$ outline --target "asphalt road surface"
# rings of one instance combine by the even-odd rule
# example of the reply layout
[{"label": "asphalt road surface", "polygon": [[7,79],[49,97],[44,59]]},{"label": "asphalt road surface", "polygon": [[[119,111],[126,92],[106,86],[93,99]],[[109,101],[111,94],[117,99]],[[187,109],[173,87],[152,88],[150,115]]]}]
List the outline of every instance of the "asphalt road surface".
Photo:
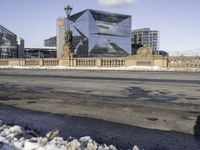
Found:
[{"label": "asphalt road surface", "polygon": [[19,124],[28,128],[33,128],[42,133],[49,129],[58,128],[62,131],[62,136],[66,137],[70,135],[77,137],[85,135],[90,135],[95,139],[101,142],[114,144],[121,148],[129,148],[133,145],[136,144],[143,148],[159,148],[163,150],[168,149],[191,149],[196,150],[200,149],[200,144],[198,140],[198,136],[200,131],[200,122],[198,121],[200,117],[200,73],[172,72],[156,72],[122,71],[101,71],[55,70],[10,70],[4,69],[0,71],[0,119],[10,124]]}]

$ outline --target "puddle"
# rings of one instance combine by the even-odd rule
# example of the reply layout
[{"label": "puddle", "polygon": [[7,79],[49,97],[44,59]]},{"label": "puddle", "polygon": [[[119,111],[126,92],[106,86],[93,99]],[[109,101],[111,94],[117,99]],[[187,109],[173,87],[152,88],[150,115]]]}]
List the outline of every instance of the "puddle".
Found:
[{"label": "puddle", "polygon": [[164,95],[166,95],[170,93],[171,92],[159,92],[159,94]]},{"label": "puddle", "polygon": [[200,112],[198,111],[188,111],[188,113],[195,114],[200,114]]},{"label": "puddle", "polygon": [[38,103],[36,101],[28,101],[27,104],[31,104]]},{"label": "puddle", "polygon": [[20,98],[13,97],[7,96],[0,96],[0,101],[5,101],[16,100],[20,100]]},{"label": "puddle", "polygon": [[188,97],[185,99],[190,100],[200,100],[200,98]]},{"label": "puddle", "polygon": [[92,91],[84,91],[87,93],[92,93]]},{"label": "puddle", "polygon": [[51,88],[41,87],[26,87],[28,88],[24,88],[26,89],[21,92],[30,93],[40,93],[47,92],[51,90]]},{"label": "puddle", "polygon": [[151,100],[154,101],[164,102],[169,101],[173,101],[177,99],[176,97],[168,96],[162,96],[158,95],[160,96],[151,96]]},{"label": "puddle", "polygon": [[[17,85],[1,84],[0,87],[0,91],[13,92],[18,92],[33,93],[41,93],[46,92],[51,90],[53,88],[41,87],[21,87],[18,85]],[[4,99],[6,99],[5,97]]]},{"label": "puddle", "polygon": [[179,96],[187,96],[184,94],[176,94]]},{"label": "puddle", "polygon": [[128,91],[128,96],[129,98],[133,98],[134,100],[139,99],[141,100],[141,98],[147,100],[161,102],[173,101],[177,99],[176,97],[170,96],[165,96],[166,94],[166,92],[161,92],[158,94],[153,95],[153,96],[148,93],[152,92],[154,91],[147,90],[141,89],[143,88],[136,87],[132,87],[127,89]]},{"label": "puddle", "polygon": [[148,97],[148,93],[151,91],[146,91],[141,88],[137,87],[131,87],[127,89],[128,91],[128,96],[131,98],[135,98]]},{"label": "puddle", "polygon": [[146,118],[147,120],[152,121],[157,121],[159,119],[157,118]]},{"label": "puddle", "polygon": [[18,89],[18,85],[13,85],[5,84],[1,84],[0,87],[0,91],[18,91],[19,87]]}]

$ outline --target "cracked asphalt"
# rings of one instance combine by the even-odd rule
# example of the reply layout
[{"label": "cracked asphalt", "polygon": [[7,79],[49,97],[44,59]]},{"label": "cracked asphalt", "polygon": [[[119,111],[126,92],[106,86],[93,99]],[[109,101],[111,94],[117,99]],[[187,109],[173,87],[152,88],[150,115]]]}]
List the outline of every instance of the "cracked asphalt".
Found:
[{"label": "cracked asphalt", "polygon": [[[101,142],[109,143],[117,145],[122,148],[129,148],[131,144],[137,144],[143,148],[156,147],[162,149],[200,149],[199,139],[192,135],[198,135],[199,129],[198,119],[200,115],[200,73],[178,72],[153,72],[131,71],[110,71],[64,70],[12,70],[2,69],[0,73],[0,119],[11,124],[13,123],[20,124],[28,128],[32,128],[42,133],[57,126],[62,131],[66,131],[75,136],[90,135]],[[63,127],[62,123],[66,124],[68,121],[68,127]],[[37,122],[45,121],[45,126]],[[63,136],[67,137],[69,134],[65,133]]]}]

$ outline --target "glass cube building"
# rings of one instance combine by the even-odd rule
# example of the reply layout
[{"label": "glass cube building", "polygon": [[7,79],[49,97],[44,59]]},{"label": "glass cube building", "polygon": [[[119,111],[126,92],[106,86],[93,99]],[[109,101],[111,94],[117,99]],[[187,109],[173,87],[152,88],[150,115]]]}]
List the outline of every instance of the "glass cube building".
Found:
[{"label": "glass cube building", "polygon": [[[70,18],[70,30],[72,30],[73,34],[73,40],[75,48],[75,52],[77,56],[82,57],[99,57],[122,56],[126,56],[130,54],[131,52],[131,16],[127,15],[118,14],[107,12],[95,10],[88,9],[73,15]],[[67,24],[68,22],[66,18],[65,19],[65,29],[66,31]]]}]

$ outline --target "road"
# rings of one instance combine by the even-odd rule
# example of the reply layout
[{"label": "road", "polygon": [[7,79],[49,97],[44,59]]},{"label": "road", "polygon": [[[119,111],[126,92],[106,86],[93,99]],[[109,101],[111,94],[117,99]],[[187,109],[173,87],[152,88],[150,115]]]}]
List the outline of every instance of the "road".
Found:
[{"label": "road", "polygon": [[[5,69],[0,71],[0,103],[5,105],[0,106],[2,109],[6,105],[28,110],[30,111],[43,112],[68,116],[74,116],[102,120],[110,122],[117,123],[134,127],[140,127],[143,129],[169,132],[174,131],[179,133],[196,134],[194,129],[197,124],[200,113],[200,73],[172,72],[153,72],[131,71],[109,71],[53,70],[9,70]],[[2,118],[6,121],[5,117],[0,116],[0,120]]]}]

